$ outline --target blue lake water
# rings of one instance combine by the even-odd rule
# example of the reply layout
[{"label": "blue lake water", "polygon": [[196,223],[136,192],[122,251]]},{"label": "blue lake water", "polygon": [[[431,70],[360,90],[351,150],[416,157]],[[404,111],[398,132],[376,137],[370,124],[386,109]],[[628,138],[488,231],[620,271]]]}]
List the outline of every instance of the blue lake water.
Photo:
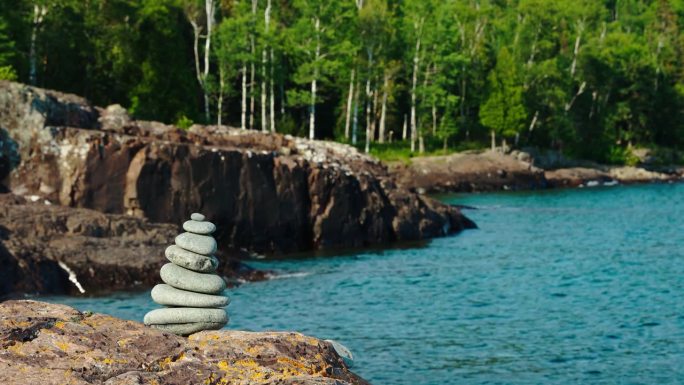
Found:
[{"label": "blue lake water", "polygon": [[[537,192],[440,196],[448,202],[475,206],[479,209],[465,211],[481,228],[433,241],[423,246],[329,256],[252,263],[257,267],[276,270],[284,275],[271,281],[246,284],[229,291],[231,298],[229,328],[253,330],[294,330],[343,343],[356,355],[354,371],[375,384],[553,384],[586,383],[629,384],[684,384],[684,184],[671,184]],[[47,297],[48,300],[139,321],[147,311],[157,307],[146,293],[119,293],[106,298]]]}]

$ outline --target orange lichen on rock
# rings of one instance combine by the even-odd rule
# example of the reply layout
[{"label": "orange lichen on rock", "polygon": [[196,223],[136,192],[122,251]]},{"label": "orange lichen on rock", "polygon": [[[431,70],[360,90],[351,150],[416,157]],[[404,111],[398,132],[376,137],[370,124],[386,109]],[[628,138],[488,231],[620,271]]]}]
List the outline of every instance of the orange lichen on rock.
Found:
[{"label": "orange lichen on rock", "polygon": [[0,304],[0,383],[82,384],[93,383],[124,384],[137,383],[157,384],[176,383],[195,383],[243,385],[276,383],[308,385],[335,384],[367,384],[364,380],[349,371],[342,360],[326,342],[297,333],[273,332],[258,333],[226,330],[200,332],[185,338],[145,327],[141,324],[98,314],[87,316],[69,307],[33,301],[5,301]]}]

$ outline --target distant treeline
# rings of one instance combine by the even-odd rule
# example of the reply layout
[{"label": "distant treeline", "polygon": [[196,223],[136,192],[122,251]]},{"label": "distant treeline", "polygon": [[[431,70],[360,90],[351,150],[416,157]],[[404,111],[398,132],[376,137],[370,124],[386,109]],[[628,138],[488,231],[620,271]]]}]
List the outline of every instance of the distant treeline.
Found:
[{"label": "distant treeline", "polygon": [[417,152],[426,144],[433,147],[488,146],[491,142],[556,149],[573,156],[616,162],[624,161],[633,146],[678,148],[684,143],[684,0],[186,0],[19,0],[0,2],[0,77],[83,95],[99,105],[121,103],[137,118],[160,120],[185,126],[193,122],[219,124],[350,142],[372,147],[390,140]]}]

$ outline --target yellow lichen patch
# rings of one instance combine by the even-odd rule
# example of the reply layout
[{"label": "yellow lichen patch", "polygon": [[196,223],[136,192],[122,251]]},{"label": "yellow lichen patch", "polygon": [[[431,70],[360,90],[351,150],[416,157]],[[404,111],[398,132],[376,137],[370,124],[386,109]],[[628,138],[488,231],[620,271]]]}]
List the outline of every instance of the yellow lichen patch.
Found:
[{"label": "yellow lichen patch", "polygon": [[159,361],[159,366],[163,369],[164,369],[168,368],[171,364],[173,362],[172,357],[165,357],[160,363]]},{"label": "yellow lichen patch", "polygon": [[229,370],[229,366],[228,362],[224,361],[220,361],[217,365],[220,370],[225,371]]},{"label": "yellow lichen patch", "polygon": [[254,356],[258,355],[258,354],[263,350],[255,346],[251,346],[246,348],[246,352],[251,355]]},{"label": "yellow lichen patch", "polygon": [[314,372],[313,368],[309,367],[309,366],[288,357],[278,357],[277,362],[284,365],[288,366],[281,368],[281,372],[286,375],[296,376],[299,375],[306,375],[313,374]]},{"label": "yellow lichen patch", "polygon": [[65,342],[56,342],[55,345],[61,350],[65,352],[67,352],[68,351],[69,343]]},{"label": "yellow lichen patch", "polygon": [[54,326],[55,327],[59,329],[63,329],[65,325],[66,324],[62,321],[57,321]]},{"label": "yellow lichen patch", "polygon": [[166,369],[171,366],[174,362],[179,361],[185,358],[185,356],[184,352],[181,352],[178,356],[174,358],[173,356],[166,357],[162,360],[159,362],[159,366],[163,369]]},{"label": "yellow lichen patch", "polygon": [[16,341],[14,345],[10,345],[7,349],[8,350],[15,354],[20,356],[24,356],[25,355],[22,350],[23,343],[19,341]]},{"label": "yellow lichen patch", "polygon": [[106,358],[102,360],[103,363],[109,365],[113,364],[115,361],[113,359],[109,358]]}]

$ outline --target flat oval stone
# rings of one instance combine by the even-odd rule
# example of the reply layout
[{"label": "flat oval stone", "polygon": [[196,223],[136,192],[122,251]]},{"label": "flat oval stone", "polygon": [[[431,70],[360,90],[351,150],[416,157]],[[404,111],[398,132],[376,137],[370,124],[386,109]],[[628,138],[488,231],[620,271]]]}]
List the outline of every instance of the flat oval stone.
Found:
[{"label": "flat oval stone", "polygon": [[197,221],[191,220],[183,223],[183,229],[188,232],[197,234],[206,235],[213,233],[216,229],[216,227],[213,223],[205,221]]},{"label": "flat oval stone", "polygon": [[225,296],[204,294],[177,289],[167,284],[158,284],[152,289],[151,294],[153,300],[160,305],[205,308],[219,308],[227,306],[229,303],[229,298]]},{"label": "flat oval stone", "polygon": [[203,221],[205,220],[205,216],[203,214],[197,213],[192,213],[191,215],[191,219],[197,221]]},{"label": "flat oval stone", "polygon": [[165,255],[168,260],[179,266],[198,272],[208,273],[216,271],[219,263],[218,259],[214,256],[207,256],[191,252],[175,245],[170,245],[165,251]]},{"label": "flat oval stone", "polygon": [[166,263],[160,270],[161,279],[166,283],[176,288],[202,293],[213,294],[219,293],[226,288],[225,282],[220,276],[212,274],[207,274],[199,273],[183,268],[172,263]]},{"label": "flat oval stone", "polygon": [[185,324],[188,323],[210,323],[225,324],[228,320],[227,314],[224,309],[206,308],[178,307],[176,308],[168,308],[156,309],[149,312],[144,316],[144,321],[145,325]]},{"label": "flat oval stone", "polygon": [[210,255],[216,252],[217,248],[217,244],[214,238],[209,236],[195,234],[186,232],[179,235],[175,238],[175,244],[183,249],[204,255]]},{"label": "flat oval stone", "polygon": [[225,323],[196,322],[198,323],[163,324],[154,324],[149,326],[167,332],[183,336],[185,336],[199,332],[205,330],[218,330],[227,324]]}]

